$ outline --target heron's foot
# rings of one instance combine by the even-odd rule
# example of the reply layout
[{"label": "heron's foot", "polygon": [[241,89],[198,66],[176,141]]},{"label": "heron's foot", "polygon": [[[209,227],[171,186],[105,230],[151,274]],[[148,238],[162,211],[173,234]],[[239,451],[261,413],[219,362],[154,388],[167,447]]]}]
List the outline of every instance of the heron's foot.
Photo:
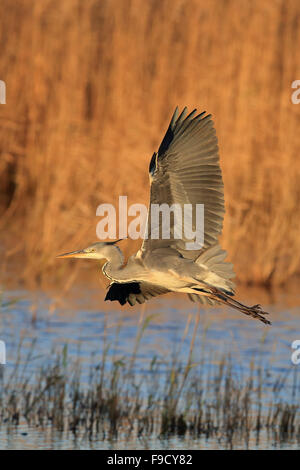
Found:
[{"label": "heron's foot", "polygon": [[271,325],[271,322],[265,318],[265,315],[268,315],[268,312],[263,311],[261,305],[258,304],[248,308],[248,314],[249,314],[255,318],[257,318],[261,321],[266,324]]},{"label": "heron's foot", "polygon": [[257,313],[264,315],[269,315],[269,312],[267,312],[263,311],[262,306],[260,304],[256,304],[252,306],[251,305],[250,309]]}]

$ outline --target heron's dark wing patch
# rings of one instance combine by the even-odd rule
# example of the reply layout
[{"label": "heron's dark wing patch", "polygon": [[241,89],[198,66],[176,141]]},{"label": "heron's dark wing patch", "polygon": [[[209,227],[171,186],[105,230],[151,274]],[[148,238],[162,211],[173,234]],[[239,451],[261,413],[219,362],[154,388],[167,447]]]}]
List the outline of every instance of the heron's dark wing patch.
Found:
[{"label": "heron's dark wing patch", "polygon": [[168,149],[170,144],[172,141],[174,137],[174,131],[175,125],[178,115],[178,108],[177,106],[173,115],[170,123],[166,133],[162,141],[158,151],[158,155],[160,156],[164,154]]},{"label": "heron's dark wing patch", "polygon": [[125,283],[116,283],[114,282],[110,284],[108,291],[105,298],[105,301],[109,300],[112,301],[119,301],[120,304],[123,305],[126,303],[130,294],[134,294],[137,295],[141,293],[139,283],[135,282]]},{"label": "heron's dark wing patch", "polygon": [[[167,131],[157,153],[154,154],[151,160],[149,170],[151,177],[150,204],[161,204],[166,203],[170,207],[174,204],[180,205],[183,211],[184,204],[191,204],[193,209],[192,231],[196,229],[195,222],[196,204],[204,204],[204,249],[215,244],[222,230],[224,214],[224,199],[222,175],[219,160],[217,139],[211,116],[204,113],[197,115],[195,110],[188,115],[186,107],[178,117],[178,108],[176,108]],[[173,247],[180,251],[185,258],[194,259],[199,255],[199,250],[186,250],[186,243],[193,241],[185,238],[183,225],[182,239],[176,240],[174,226],[174,217],[171,217],[171,224],[170,239],[163,239],[160,228],[158,239],[151,239],[151,231],[157,232],[156,221],[151,221],[150,210],[148,214],[147,236],[142,245],[142,252],[163,247]]]},{"label": "heron's dark wing patch", "polygon": [[151,159],[149,167],[149,174],[152,175],[154,174],[156,167],[156,159],[157,153],[156,155],[155,151]]},{"label": "heron's dark wing patch", "polygon": [[115,301],[119,301],[120,304],[123,305],[127,302],[133,306],[137,302],[141,304],[153,297],[167,293],[168,289],[145,282],[138,282],[120,283],[114,282],[109,285],[108,291],[106,295],[105,300]]}]

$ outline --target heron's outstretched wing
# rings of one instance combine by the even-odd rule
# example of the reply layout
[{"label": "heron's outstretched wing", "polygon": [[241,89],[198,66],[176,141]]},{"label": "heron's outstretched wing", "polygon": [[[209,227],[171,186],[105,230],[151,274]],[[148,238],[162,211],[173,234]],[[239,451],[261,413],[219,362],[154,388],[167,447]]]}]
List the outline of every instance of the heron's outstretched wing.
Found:
[{"label": "heron's outstretched wing", "polygon": [[[154,204],[161,204],[166,203],[169,207],[175,204],[180,205],[182,210],[185,204],[192,204],[192,228],[194,232],[196,228],[195,216],[196,212],[196,204],[204,204],[204,241],[203,250],[215,243],[222,230],[224,211],[224,199],[222,175],[219,162],[217,138],[210,115],[205,115],[205,111],[197,116],[196,109],[188,115],[186,107],[179,116],[178,108],[176,108],[165,136],[159,148],[158,152],[154,154],[151,160],[149,170],[151,183],[150,198],[146,236],[141,248],[140,255],[143,256],[148,250],[152,251],[157,248],[170,247],[176,248],[186,258],[193,259],[199,255],[199,249],[193,250],[186,250],[186,242],[194,241],[184,235],[184,217],[182,224],[182,239],[176,239],[174,220],[171,216],[171,227],[169,239],[163,239],[161,231],[161,221],[158,227],[156,222],[151,220],[151,214],[150,207]],[[151,238],[151,233],[158,233],[158,239]]]},{"label": "heron's outstretched wing", "polygon": [[148,282],[140,282],[127,282],[122,283],[112,282],[109,286],[105,299],[106,300],[117,301],[123,306],[127,301],[132,307],[137,302],[141,304],[153,297],[167,293],[169,290],[164,287],[154,285]]}]

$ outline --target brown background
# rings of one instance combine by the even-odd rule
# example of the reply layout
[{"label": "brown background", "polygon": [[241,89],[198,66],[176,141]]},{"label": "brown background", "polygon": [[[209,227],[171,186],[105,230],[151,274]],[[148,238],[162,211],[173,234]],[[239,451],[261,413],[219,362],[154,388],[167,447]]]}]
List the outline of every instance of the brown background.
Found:
[{"label": "brown background", "polygon": [[[240,281],[269,284],[277,284],[288,280],[299,271],[300,251],[299,220],[300,182],[299,140],[300,106],[291,103],[291,83],[300,77],[300,3],[296,0],[47,0],[0,0],[0,77],[7,85],[7,105],[0,105],[0,179],[1,236],[7,251],[0,258],[19,263],[17,277],[28,279],[58,278],[69,265],[55,260],[56,253],[80,248],[96,240],[96,207],[103,202],[117,202],[119,194],[129,196],[129,203],[148,201],[148,165],[150,157],[159,144],[175,106],[197,107],[213,114],[219,140],[227,210],[222,243],[228,251]],[[127,240],[123,245],[129,254],[139,245]]]}]

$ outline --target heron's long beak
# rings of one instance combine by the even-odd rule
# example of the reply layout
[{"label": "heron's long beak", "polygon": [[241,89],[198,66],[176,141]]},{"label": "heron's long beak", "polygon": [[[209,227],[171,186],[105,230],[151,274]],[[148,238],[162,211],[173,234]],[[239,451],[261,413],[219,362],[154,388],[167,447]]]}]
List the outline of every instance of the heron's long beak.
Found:
[{"label": "heron's long beak", "polygon": [[86,258],[88,254],[82,250],[78,250],[71,252],[62,254],[57,256],[57,258]]}]

